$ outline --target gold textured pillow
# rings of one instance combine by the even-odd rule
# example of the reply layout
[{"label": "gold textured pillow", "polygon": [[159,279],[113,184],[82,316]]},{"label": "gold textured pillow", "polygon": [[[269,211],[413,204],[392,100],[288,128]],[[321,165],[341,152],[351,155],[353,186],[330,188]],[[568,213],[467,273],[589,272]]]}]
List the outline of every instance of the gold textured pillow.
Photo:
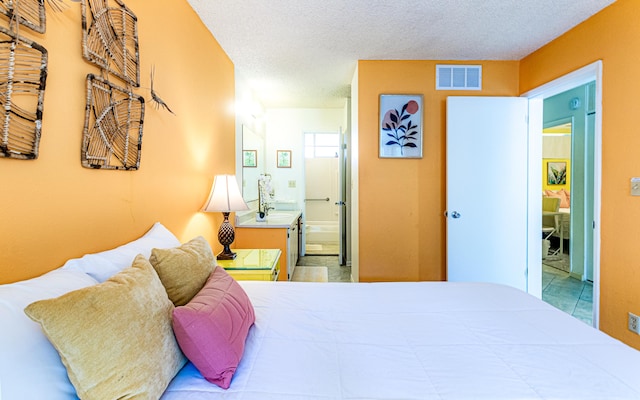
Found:
[{"label": "gold textured pillow", "polygon": [[177,306],[182,306],[188,303],[203,287],[209,276],[216,266],[216,259],[208,243],[201,235],[178,247],[167,249],[153,249],[149,260],[163,284],[171,301]]},{"label": "gold textured pillow", "polygon": [[130,268],[126,268],[103,283],[70,292],[57,298],[43,300],[32,303],[25,308],[25,313],[36,322],[40,323],[44,332],[58,352],[79,397],[83,399],[159,398],[186,360],[179,348],[172,330],[171,317],[174,307],[167,297],[166,291],[149,262],[142,255],[138,255]]}]

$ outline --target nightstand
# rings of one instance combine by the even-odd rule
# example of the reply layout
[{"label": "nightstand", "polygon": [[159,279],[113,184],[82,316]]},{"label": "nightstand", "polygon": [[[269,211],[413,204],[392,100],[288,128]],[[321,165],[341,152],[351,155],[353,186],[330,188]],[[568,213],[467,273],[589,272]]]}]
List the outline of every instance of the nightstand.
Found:
[{"label": "nightstand", "polygon": [[232,249],[237,255],[235,259],[231,260],[218,260],[217,263],[221,266],[236,280],[252,280],[273,281],[277,280],[280,270],[279,261],[281,253],[280,249]]}]

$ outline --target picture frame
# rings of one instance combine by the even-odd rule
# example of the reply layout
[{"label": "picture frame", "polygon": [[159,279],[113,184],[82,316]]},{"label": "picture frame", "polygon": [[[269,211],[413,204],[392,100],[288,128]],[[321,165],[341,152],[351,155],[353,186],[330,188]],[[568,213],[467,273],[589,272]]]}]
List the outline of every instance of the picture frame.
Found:
[{"label": "picture frame", "polygon": [[423,158],[423,95],[401,94],[381,94],[379,104],[379,158]]},{"label": "picture frame", "polygon": [[277,150],[277,158],[276,156],[277,163],[277,167],[280,168],[291,168],[291,159],[292,151],[290,150]]},{"label": "picture frame", "polygon": [[567,162],[563,161],[547,161],[547,185],[566,185],[567,179]]},{"label": "picture frame", "polygon": [[257,167],[257,150],[243,150],[243,167],[253,168]]}]

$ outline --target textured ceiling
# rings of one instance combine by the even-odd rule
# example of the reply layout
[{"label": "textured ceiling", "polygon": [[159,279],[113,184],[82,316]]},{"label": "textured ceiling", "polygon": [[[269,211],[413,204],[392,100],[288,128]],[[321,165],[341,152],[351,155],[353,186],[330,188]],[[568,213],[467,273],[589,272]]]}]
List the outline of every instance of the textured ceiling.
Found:
[{"label": "textured ceiling", "polygon": [[609,5],[616,0],[409,0],[401,1],[361,0],[187,0],[191,5],[234,63],[237,73],[247,81],[256,96],[265,107],[341,107],[349,93],[350,83],[358,60],[519,60]]}]

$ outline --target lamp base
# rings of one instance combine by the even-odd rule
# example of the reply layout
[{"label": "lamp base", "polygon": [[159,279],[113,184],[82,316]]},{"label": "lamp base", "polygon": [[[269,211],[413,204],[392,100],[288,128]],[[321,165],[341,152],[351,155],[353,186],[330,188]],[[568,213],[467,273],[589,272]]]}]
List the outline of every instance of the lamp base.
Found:
[{"label": "lamp base", "polygon": [[219,260],[232,260],[236,258],[237,254],[229,250],[228,254],[224,249],[223,251],[216,255],[216,259]]},{"label": "lamp base", "polygon": [[223,247],[223,251],[219,253],[216,257],[221,260],[231,260],[236,258],[236,253],[232,252],[229,246],[232,244],[235,238],[235,233],[233,227],[229,222],[229,212],[223,212],[224,220],[220,227],[218,234],[218,238],[219,242]]}]

